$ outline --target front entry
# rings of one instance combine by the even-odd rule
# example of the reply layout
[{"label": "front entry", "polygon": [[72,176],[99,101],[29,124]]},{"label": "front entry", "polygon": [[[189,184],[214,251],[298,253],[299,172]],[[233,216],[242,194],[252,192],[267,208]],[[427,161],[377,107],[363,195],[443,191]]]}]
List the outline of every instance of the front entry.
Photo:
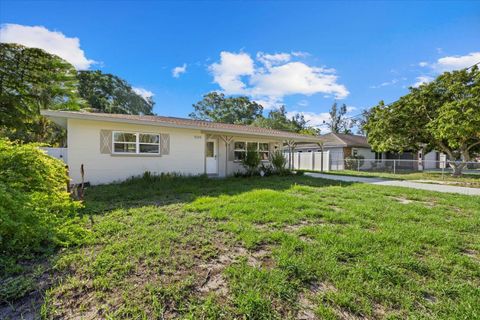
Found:
[{"label": "front entry", "polygon": [[218,174],[218,166],[217,145],[217,141],[215,140],[207,140],[206,145],[206,173],[209,174]]}]

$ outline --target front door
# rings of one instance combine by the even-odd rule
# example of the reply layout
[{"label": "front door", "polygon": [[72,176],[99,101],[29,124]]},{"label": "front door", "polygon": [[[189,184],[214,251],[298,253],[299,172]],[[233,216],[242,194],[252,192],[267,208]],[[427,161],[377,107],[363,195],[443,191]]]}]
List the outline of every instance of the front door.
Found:
[{"label": "front door", "polygon": [[217,144],[216,140],[207,140],[206,145],[206,173],[209,174],[216,174],[218,173],[217,154]]}]

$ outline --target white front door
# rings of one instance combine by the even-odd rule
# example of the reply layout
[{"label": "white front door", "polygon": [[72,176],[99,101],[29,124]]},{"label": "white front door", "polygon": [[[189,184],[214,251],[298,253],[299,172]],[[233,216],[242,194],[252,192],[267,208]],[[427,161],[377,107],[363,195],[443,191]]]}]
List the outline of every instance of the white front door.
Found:
[{"label": "white front door", "polygon": [[217,154],[217,144],[216,140],[207,140],[206,143],[206,173],[209,174],[216,174],[218,173]]}]

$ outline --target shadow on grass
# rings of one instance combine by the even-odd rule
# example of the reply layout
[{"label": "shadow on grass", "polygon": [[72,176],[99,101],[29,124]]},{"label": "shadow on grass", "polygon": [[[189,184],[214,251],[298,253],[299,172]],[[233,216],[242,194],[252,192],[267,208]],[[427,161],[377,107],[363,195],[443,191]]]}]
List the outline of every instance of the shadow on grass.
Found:
[{"label": "shadow on grass", "polygon": [[213,197],[224,195],[231,196],[255,190],[266,189],[280,191],[289,189],[295,185],[300,185],[313,187],[346,186],[352,185],[353,183],[302,176],[280,176],[260,177],[213,179],[202,176],[196,177],[181,177],[159,176],[144,178],[134,178],[121,183],[95,186],[88,188],[85,193],[85,197],[83,214],[94,215],[108,211],[123,208],[132,208],[150,205],[161,206],[165,205],[189,203],[200,197],[208,196]]}]

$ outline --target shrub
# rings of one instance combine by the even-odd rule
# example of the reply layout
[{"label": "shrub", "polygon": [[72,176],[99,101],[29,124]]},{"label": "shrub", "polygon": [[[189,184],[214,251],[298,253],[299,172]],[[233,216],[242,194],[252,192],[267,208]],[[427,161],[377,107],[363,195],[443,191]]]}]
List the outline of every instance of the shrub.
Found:
[{"label": "shrub", "polygon": [[284,169],[287,163],[287,160],[284,155],[280,150],[278,150],[272,153],[271,162],[274,168],[278,171]]},{"label": "shrub", "polygon": [[287,160],[283,153],[279,150],[277,150],[272,154],[271,161],[272,165],[274,168],[276,173],[281,175],[288,174],[290,171],[286,168]]},{"label": "shrub", "polygon": [[81,205],[71,199],[66,189],[68,178],[64,164],[60,161],[47,155],[34,144],[19,145],[0,138],[0,267],[1,273],[8,272],[9,268],[14,267],[17,260],[31,257],[35,254],[47,251],[54,246],[66,246],[83,241],[86,232],[78,222],[77,210]]},{"label": "shrub", "polygon": [[246,170],[246,174],[250,176],[252,176],[258,173],[258,168],[261,162],[260,156],[259,155],[256,149],[250,148],[246,150],[246,154],[245,157],[242,162],[242,163]]},{"label": "shrub", "polygon": [[345,158],[345,168],[348,170],[357,170],[359,166],[360,167],[363,166],[364,162],[364,156],[360,155],[355,155],[357,156],[350,156]]}]

